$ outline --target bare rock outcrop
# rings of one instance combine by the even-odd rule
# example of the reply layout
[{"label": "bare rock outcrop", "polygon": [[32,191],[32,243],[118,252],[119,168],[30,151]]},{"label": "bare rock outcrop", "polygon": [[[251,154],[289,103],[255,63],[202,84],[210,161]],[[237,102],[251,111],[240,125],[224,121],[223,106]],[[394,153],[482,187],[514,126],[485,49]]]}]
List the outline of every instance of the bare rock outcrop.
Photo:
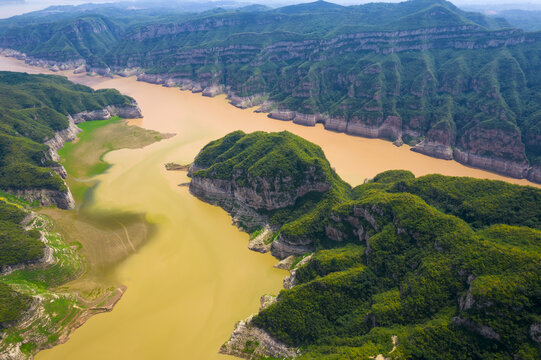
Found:
[{"label": "bare rock outcrop", "polygon": [[278,109],[273,111],[268,114],[268,117],[274,119],[286,121],[291,121],[295,118],[296,114],[296,112],[295,111],[285,110],[280,110]]},{"label": "bare rock outcrop", "polygon": [[487,339],[499,341],[501,340],[501,335],[488,326],[482,325],[476,323],[470,319],[463,318],[457,316],[452,319],[452,322],[457,325],[464,327],[473,332],[477,333],[483,337]]},{"label": "bare rock outcrop", "polygon": [[264,253],[270,252],[271,247],[271,243],[268,243],[268,240],[273,236],[273,232],[270,226],[266,225],[261,233],[257,236],[249,241],[248,248],[253,251]]},{"label": "bare rock outcrop", "polygon": [[284,259],[291,255],[302,255],[314,251],[314,245],[312,239],[304,239],[304,240],[296,238],[294,242],[285,237],[280,234],[276,240],[272,242],[271,250],[271,254],[275,257],[279,259]]},{"label": "bare rock outcrop", "polygon": [[15,58],[19,60],[23,60],[27,64],[39,67],[46,68],[52,71],[56,71],[73,70],[83,68],[86,70],[86,61],[83,59],[78,59],[66,61],[58,61],[33,57],[26,54],[10,48],[0,48],[0,54],[7,57],[11,57]]},{"label": "bare rock outcrop", "polygon": [[205,96],[210,97],[214,97],[225,92],[225,89],[223,85],[211,84],[213,85],[211,85],[207,87],[202,90],[202,95]]},{"label": "bare rock outcrop", "polygon": [[424,140],[411,149],[412,151],[420,153],[426,155],[442,159],[449,160],[453,159],[453,150],[451,146],[447,146],[443,144],[426,140]]},{"label": "bare rock outcrop", "polygon": [[259,209],[272,210],[289,206],[294,205],[296,200],[310,192],[324,192],[330,189],[330,184],[323,179],[320,179],[316,173],[314,168],[309,169],[305,174],[305,178],[303,182],[300,186],[292,187],[293,179],[288,176],[278,176],[274,178],[254,177],[248,176],[245,185],[240,185],[237,181],[241,174],[240,173],[233,175],[233,180],[225,180],[214,178],[198,176],[195,174],[196,164],[190,168],[188,175],[192,177],[190,190],[194,195],[206,198],[228,198],[244,206],[247,206],[253,209]]},{"label": "bare rock outcrop", "polygon": [[45,189],[7,189],[6,192],[21,198],[30,203],[37,202],[42,206],[56,206],[61,209],[67,209],[69,210],[75,208],[75,202],[72,195],[70,190],[67,187],[66,191],[53,190]]},{"label": "bare rock outcrop", "polygon": [[527,179],[533,182],[540,183],[541,183],[541,165],[535,165],[531,167],[528,172]]},{"label": "bare rock outcrop", "polygon": [[453,150],[454,159],[463,164],[499,173],[503,175],[509,176],[522,179],[528,175],[530,168],[527,162],[518,162],[506,160],[489,156],[485,156],[467,152],[457,148]]},{"label": "bare rock outcrop", "polygon": [[[244,109],[262,105],[263,105],[268,97],[264,94],[256,94],[249,96],[242,97],[235,94],[234,92],[228,91],[228,97],[231,104],[239,108]],[[266,112],[268,111],[263,111]]]},{"label": "bare rock outcrop", "polygon": [[141,111],[135,103],[130,105],[110,105],[102,109],[90,111],[84,111],[70,116],[73,118],[75,124],[87,121],[100,120],[105,120],[109,119],[114,116],[117,116],[128,119],[141,118],[142,116]]},{"label": "bare rock outcrop", "polygon": [[236,326],[231,338],[220,348],[219,352],[222,354],[230,355],[246,359],[257,359],[261,357],[286,358],[293,358],[297,357],[301,354],[300,350],[286,345],[271,337],[268,333],[252,324],[253,315],[247,319],[239,322]]},{"label": "bare rock outcrop", "polygon": [[79,132],[81,132],[81,128],[77,127],[75,121],[73,117],[69,115],[68,118],[68,126],[66,129],[56,132],[53,138],[49,139],[45,143],[49,148],[49,153],[51,157],[54,161],[58,161],[59,159],[57,152],[59,150],[63,147],[66,142],[70,142],[74,140]]}]

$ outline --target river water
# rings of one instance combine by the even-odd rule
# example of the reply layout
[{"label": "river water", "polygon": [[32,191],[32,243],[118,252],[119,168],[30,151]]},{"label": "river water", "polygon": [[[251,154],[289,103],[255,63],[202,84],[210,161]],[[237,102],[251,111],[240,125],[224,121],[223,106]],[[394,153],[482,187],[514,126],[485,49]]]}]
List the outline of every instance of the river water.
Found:
[{"label": "river water", "polygon": [[[118,284],[125,284],[129,289],[112,312],[95,316],[76,331],[67,343],[39,353],[37,360],[90,359],[224,359],[216,351],[228,339],[235,322],[258,310],[260,294],[279,292],[285,272],[271,267],[277,261],[270,256],[252,252],[247,249],[248,235],[240,232],[232,225],[230,217],[221,209],[204,203],[190,195],[187,189],[177,184],[189,181],[184,172],[166,172],[163,164],[172,161],[183,164],[190,163],[199,150],[208,142],[239,128],[247,132],[258,130],[273,131],[288,130],[320,145],[340,176],[354,186],[387,169],[409,169],[418,176],[433,173],[505,180],[515,183],[534,185],[524,180],[511,179],[449,161],[432,158],[412,152],[407,146],[397,147],[387,141],[354,137],[324,130],[322,126],[306,127],[267,118],[250,110],[240,110],[228,104],[223,96],[208,98],[185,91],[139,82],[132,78],[100,78],[65,73],[73,80],[97,88],[114,88],[137,99],[145,119],[134,121],[136,125],[166,133],[176,133],[174,137],[137,150],[120,150],[107,154],[106,160],[114,165],[104,174],[99,176],[100,184],[94,192],[94,211],[117,210],[147,214],[147,219],[156,225],[156,233],[146,245],[115,268],[112,276]],[[0,57],[0,70],[43,72],[47,71],[30,67],[19,61]]]}]

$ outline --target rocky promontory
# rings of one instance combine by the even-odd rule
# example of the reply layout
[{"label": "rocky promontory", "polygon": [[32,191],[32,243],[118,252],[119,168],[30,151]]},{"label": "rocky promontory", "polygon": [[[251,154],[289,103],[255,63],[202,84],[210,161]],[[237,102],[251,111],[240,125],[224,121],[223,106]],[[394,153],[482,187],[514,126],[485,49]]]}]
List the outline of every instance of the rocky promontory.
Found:
[{"label": "rocky promontory", "polygon": [[285,211],[310,198],[321,196],[329,192],[338,178],[325,158],[320,148],[288,132],[267,134],[262,132],[247,134],[237,131],[209,144],[203,148],[192,164],[188,174],[191,178],[190,192],[206,201],[220,206],[230,213],[238,226],[249,232],[268,226],[275,234],[269,237],[271,253],[281,259],[293,254],[298,255],[312,250],[314,245],[311,239],[304,239],[282,232],[278,233],[279,224],[273,221],[273,215]]},{"label": "rocky promontory", "polygon": [[[221,347],[220,352],[248,359],[305,357],[320,358],[330,354],[336,358],[375,358],[381,354],[397,354],[398,358],[414,358],[429,351],[438,359],[442,353],[451,358],[480,348],[492,357],[514,358],[526,348],[537,356],[540,336],[536,295],[539,290],[539,250],[536,244],[541,236],[541,190],[497,181],[430,175],[417,178],[409,171],[395,170],[384,172],[367,182],[352,189],[335,175],[320,149],[306,141],[286,132],[245,134],[239,131],[212,142],[203,148],[192,165],[190,191],[202,199],[221,206],[233,215],[241,213],[245,218],[237,218],[237,225],[251,234],[250,247],[260,252],[270,245],[272,254],[281,259],[277,267],[291,271],[279,296],[263,295],[259,313],[237,324],[231,338]],[[301,195],[289,184],[310,185],[310,191]],[[451,344],[442,348],[440,338]],[[438,337],[425,336],[437,331]]]}]

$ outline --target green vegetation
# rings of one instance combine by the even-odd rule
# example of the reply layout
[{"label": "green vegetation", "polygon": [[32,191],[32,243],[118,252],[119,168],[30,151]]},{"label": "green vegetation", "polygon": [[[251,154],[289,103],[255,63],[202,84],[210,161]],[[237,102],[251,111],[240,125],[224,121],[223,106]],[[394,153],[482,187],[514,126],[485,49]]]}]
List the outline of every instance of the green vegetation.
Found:
[{"label": "green vegetation", "polygon": [[[324,219],[333,206],[343,201],[350,188],[332,169],[320,147],[288,132],[273,133],[255,132],[248,135],[241,131],[236,131],[205,146],[194,160],[195,168],[203,168],[194,172],[192,176],[234,181],[238,187],[250,187],[256,191],[265,188],[276,195],[275,201],[287,203],[296,198],[298,188],[307,187],[314,189],[300,199],[293,205],[275,208],[260,204],[260,211],[269,218],[273,225],[283,225],[280,231],[281,236],[286,236],[290,238],[320,240],[321,236],[314,237],[313,234],[325,233]],[[277,232],[272,240],[276,239]]]},{"label": "green vegetation", "polygon": [[167,136],[157,132],[143,129],[137,126],[130,126],[117,117],[106,120],[98,120],[81,123],[77,125],[82,131],[73,142],[65,144],[63,148],[58,151],[62,163],[68,174],[67,183],[76,201],[82,201],[87,191],[93,187],[96,183],[87,179],[104,172],[111,166],[103,160],[104,155],[111,151],[126,148],[131,149],[140,148],[165,138]]},{"label": "green vegetation", "polygon": [[21,294],[15,291],[10,287],[4,283],[0,281],[0,302],[3,306],[0,306],[0,331],[5,326],[15,321],[20,318],[20,317],[28,307],[32,297],[25,295]]},{"label": "green vegetation", "polygon": [[194,176],[216,178],[226,180],[235,180],[239,185],[244,186],[254,178],[274,178],[278,177],[291,179],[282,182],[282,187],[276,191],[288,191],[295,190],[305,182],[305,173],[310,172],[312,181],[328,183],[339,180],[330,167],[328,161],[320,161],[324,157],[322,149],[297,136],[287,132],[268,134],[261,132],[256,132],[248,135],[241,131],[237,131],[227,135],[223,138],[212,142],[205,146],[193,162],[198,166],[204,168],[195,172]]},{"label": "green vegetation", "polygon": [[[44,253],[44,246],[40,239],[40,233],[35,230],[25,230],[20,224],[28,214],[15,205],[8,203],[6,198],[0,198],[0,272],[10,266],[34,262],[43,257]],[[0,282],[0,330],[7,325],[17,320],[28,307],[31,300],[30,296],[15,291],[7,284]]]},{"label": "green vegetation", "polygon": [[250,240],[252,240],[254,239],[263,233],[265,229],[264,228],[260,228],[256,230],[251,233],[250,234]]},{"label": "green vegetation", "polygon": [[[57,296],[50,293],[50,289],[71,280],[82,272],[83,264],[73,248],[63,242],[59,234],[46,232],[50,224],[47,219],[30,213],[25,209],[27,205],[7,195],[0,197],[0,269],[7,270],[11,267],[24,264],[28,265],[5,275],[0,276],[0,333],[5,336],[4,341],[0,343],[0,354],[6,345],[12,342],[18,343],[23,340],[19,335],[13,332],[13,326],[29,308],[36,293],[49,297]],[[42,233],[48,246],[55,255],[55,263],[50,266],[38,265],[34,263],[44,257],[44,244],[41,240]],[[35,350],[35,346],[28,345],[24,348],[29,351]],[[22,222],[29,222],[23,227]]]},{"label": "green vegetation", "polygon": [[[54,345],[92,314],[102,310],[92,309],[111,306],[120,296],[119,290],[109,285],[81,281],[82,285],[75,289],[66,287],[67,283],[81,276],[85,270],[93,274],[124,258],[148,237],[148,225],[140,215],[111,213],[104,215],[81,213],[75,214],[51,208],[44,211],[59,217],[54,220],[64,226],[62,233],[52,232],[53,224],[46,216],[31,211],[40,203],[32,204],[0,190],[0,305],[0,358],[13,351],[14,345],[25,356],[31,357],[37,350]],[[65,183],[55,170],[60,165],[52,160],[46,141],[69,126],[68,115],[82,112],[102,109],[109,105],[133,105],[133,99],[122,95],[115,90],[93,90],[85,86],[74,84],[63,77],[5,72],[0,73],[0,189],[12,190],[41,189],[67,191]],[[114,149],[141,147],[164,138],[161,134],[128,125],[117,117],[104,121],[87,122],[79,125],[84,131],[76,144],[69,144],[64,153],[70,182],[77,183],[73,176],[87,177],[105,171],[109,165],[102,161],[103,154]],[[98,266],[95,251],[97,237],[103,243],[108,243],[107,256],[103,256],[103,244],[99,252],[100,258]],[[111,237],[118,239],[124,244],[123,236],[128,238],[131,248],[120,247]],[[81,182],[76,189],[82,198],[87,185]],[[84,263],[79,252],[84,242],[86,263]],[[19,321],[25,315],[24,325]],[[44,258],[45,243],[48,249]],[[39,262],[43,258],[51,262]]]},{"label": "green vegetation", "polygon": [[21,223],[28,213],[10,204],[0,201],[0,268],[5,266],[16,265],[22,263],[35,261],[39,259],[43,256],[43,245],[41,241],[39,232],[32,230],[25,230],[21,225]]},{"label": "green vegetation", "polygon": [[132,99],[122,95],[117,90],[101,90],[95,91],[88,87],[72,83],[63,77],[47,75],[31,75],[24,73],[0,72],[0,91],[3,95],[0,99],[0,190],[43,189],[66,191],[66,187],[60,176],[52,169],[59,165],[52,160],[44,143],[53,137],[55,132],[68,128],[67,115],[76,113],[101,109],[109,105],[126,105],[132,103]]},{"label": "green vegetation", "polygon": [[117,117],[112,117],[111,119],[86,122],[77,125],[82,131],[75,141],[67,144],[57,152],[61,158],[61,163],[70,175],[79,178],[84,178],[93,176],[102,173],[109,168],[109,164],[103,161],[103,156],[110,151],[129,148],[129,149],[140,148],[163,139],[163,135],[153,131],[146,130],[136,126],[130,126]]},{"label": "green vegetation", "polygon": [[508,10],[498,11],[497,16],[505,18],[507,21],[515,27],[520,28],[526,31],[541,31],[541,11],[537,10],[524,10],[516,9],[514,10]]},{"label": "green vegetation", "polygon": [[396,182],[391,191],[402,192],[408,192],[419,196],[429,204],[445,212],[461,218],[477,228],[495,224],[521,225],[541,229],[541,193],[538,189],[531,187],[523,187],[499,181],[481,180],[471,178],[449,177],[438,175],[430,175],[413,180]]},{"label": "green vegetation", "polygon": [[[414,358],[467,359],[535,359],[541,356],[536,330],[541,322],[541,254],[540,189],[487,180],[430,175],[416,178],[409,171],[389,171],[378,175],[371,182],[350,189],[331,169],[324,155],[304,140],[286,133],[268,134],[259,132],[247,135],[237,131],[206,146],[194,161],[209,168],[193,173],[214,179],[232,179],[234,174],[250,173],[255,163],[259,167],[253,179],[271,179],[284,168],[294,177],[306,178],[292,169],[308,161],[319,164],[331,188],[321,193],[309,193],[297,199],[295,205],[271,211],[257,209],[279,228],[280,240],[291,244],[311,242],[316,251],[310,261],[295,270],[296,286],[280,293],[278,302],[261,311],[252,322],[286,344],[302,348],[302,359],[367,359],[380,353],[393,359]],[[397,348],[393,350],[393,336],[397,336]],[[273,143],[271,152],[261,146]]]},{"label": "green vegetation", "polygon": [[[33,356],[38,349],[56,344],[59,338],[67,335],[72,331],[78,320],[98,304],[110,303],[111,299],[117,296],[114,288],[95,290],[94,294],[88,294],[76,293],[66,288],[58,287],[81,275],[84,269],[84,264],[77,247],[72,244],[67,244],[60,234],[51,232],[52,222],[45,216],[35,214],[28,226],[42,233],[47,244],[52,251],[54,263],[49,265],[41,264],[26,267],[0,277],[0,334],[2,338],[0,342],[0,354],[4,355],[9,347],[17,346],[25,356]],[[27,317],[23,325],[17,322],[24,313]]]},{"label": "green vegetation", "polygon": [[[56,61],[86,61],[89,69],[117,69],[138,67],[148,74],[158,74],[200,82],[203,87],[220,83],[237,95],[269,100],[281,107],[307,114],[317,113],[372,127],[379,127],[390,117],[400,117],[396,131],[379,135],[393,139],[402,134],[405,142],[415,144],[424,139],[486,157],[533,166],[541,165],[540,127],[541,79],[539,69],[540,35],[513,29],[507,21],[461,10],[449,2],[442,0],[414,0],[394,4],[376,3],[354,6],[342,6],[320,1],[274,9],[251,7],[240,10],[217,9],[196,13],[166,10],[111,10],[112,5],[64,9],[54,13],[37,13],[0,21],[0,46],[18,50],[41,59]],[[356,133],[353,125],[347,130]],[[515,172],[512,176],[526,176]]]}]

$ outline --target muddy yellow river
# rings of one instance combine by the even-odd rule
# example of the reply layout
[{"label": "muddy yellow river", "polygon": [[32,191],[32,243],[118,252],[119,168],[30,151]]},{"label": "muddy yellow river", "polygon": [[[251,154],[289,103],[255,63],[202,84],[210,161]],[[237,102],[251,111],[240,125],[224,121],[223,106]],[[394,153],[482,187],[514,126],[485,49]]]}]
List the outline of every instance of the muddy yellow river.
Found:
[{"label": "muddy yellow river", "polygon": [[[188,181],[183,172],[165,172],[163,164],[168,162],[189,163],[207,142],[239,128],[247,132],[256,130],[277,131],[288,130],[320,145],[338,173],[353,186],[387,169],[408,169],[417,175],[436,173],[506,180],[523,184],[532,184],[522,180],[515,180],[461,165],[455,162],[431,158],[410,151],[407,146],[397,147],[386,141],[354,137],[326,131],[320,126],[306,127],[267,118],[265,114],[258,114],[230,106],[223,97],[205,98],[200,95],[136,81],[132,78],[105,78],[69,75],[70,79],[97,88],[115,88],[137,100],[145,118],[137,123],[141,127],[178,135],[140,150],[120,150],[108,154],[105,159],[114,165],[107,173],[99,176],[100,184],[96,189],[94,207],[98,210],[121,210],[147,214],[148,220],[156,225],[157,231],[148,243],[114,269],[112,276],[116,282],[127,285],[128,290],[112,312],[95,316],[76,331],[67,343],[38,354],[37,360],[89,359],[224,359],[217,352],[221,344],[227,340],[236,321],[246,317],[258,309],[260,294],[279,292],[285,272],[272,268],[275,261],[271,256],[250,252],[247,248],[248,236],[237,230],[226,213],[191,196],[186,188],[176,185]],[[47,72],[24,65],[18,61],[0,57],[0,70]]]}]

